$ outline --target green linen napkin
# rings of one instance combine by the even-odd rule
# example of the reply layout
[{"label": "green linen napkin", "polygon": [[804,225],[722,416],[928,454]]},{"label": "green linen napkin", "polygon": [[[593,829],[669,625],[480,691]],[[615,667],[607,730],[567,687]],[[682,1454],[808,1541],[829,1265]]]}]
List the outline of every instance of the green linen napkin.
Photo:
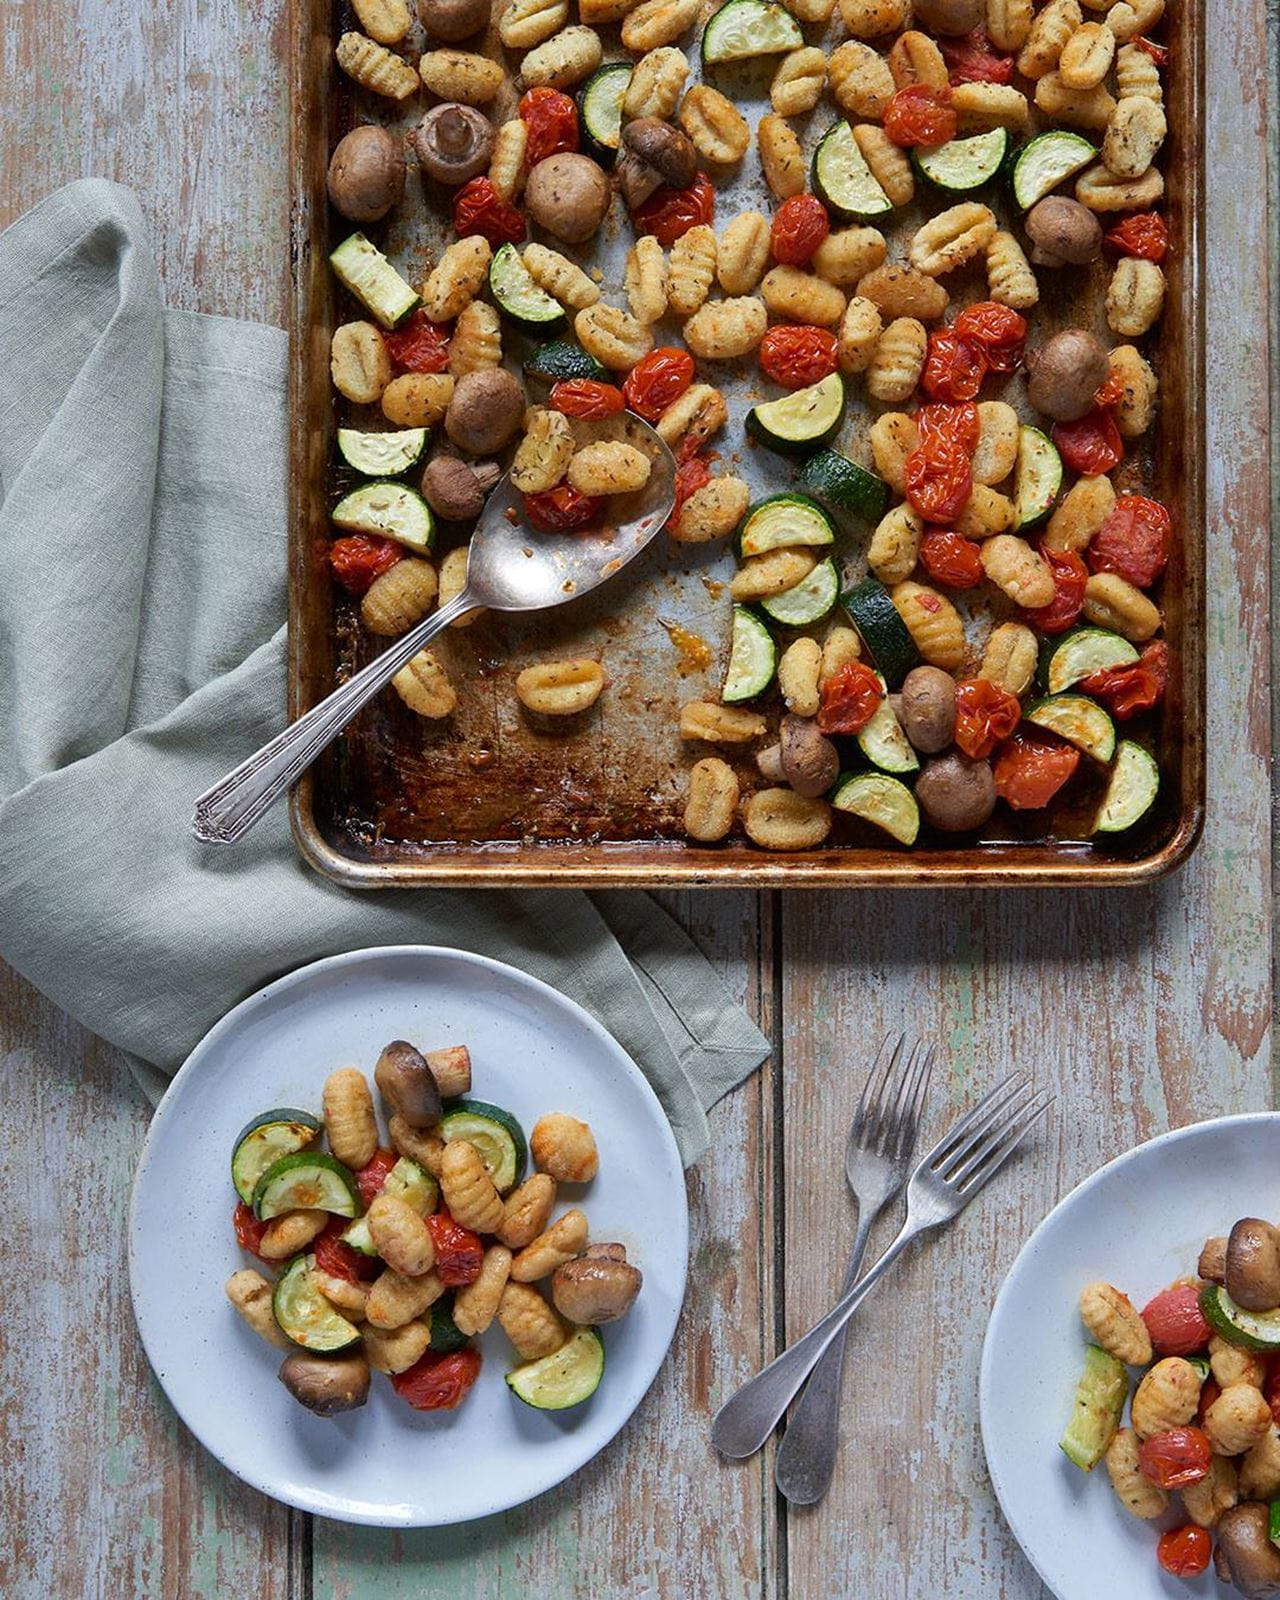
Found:
[{"label": "green linen napkin", "polygon": [[230,1006],[274,976],[327,953],[393,943],[439,943],[504,959],[567,992],[601,1020],[645,1071],[670,1117],[686,1163],[707,1146],[706,1109],[760,1064],[769,1048],[689,939],[648,896],[620,893],[452,891],[347,892],[311,872],[297,859],[282,805],[231,850],[198,846],[188,831],[194,797],[282,726],[284,710],[286,335],[278,329],[165,309],[141,213],[130,192],[96,179],[59,190],[0,237],[0,956],[88,1027],[138,1057],[138,1075],[153,1098],[205,1030]]}]

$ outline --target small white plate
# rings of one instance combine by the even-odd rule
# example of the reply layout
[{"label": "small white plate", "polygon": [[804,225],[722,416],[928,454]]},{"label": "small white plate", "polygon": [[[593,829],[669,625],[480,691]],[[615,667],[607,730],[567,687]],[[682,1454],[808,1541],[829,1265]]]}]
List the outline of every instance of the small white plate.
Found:
[{"label": "small white plate", "polygon": [[1123,1596],[1125,1600],[1168,1600],[1236,1594],[1209,1574],[1190,1585],[1160,1569],[1154,1550],[1160,1530],[1186,1519],[1170,1514],[1161,1522],[1141,1522],[1120,1508],[1102,1466],[1084,1475],[1057,1448],[1082,1367],[1086,1337],[1077,1312],[1078,1293],[1089,1280],[1106,1279],[1124,1290],[1139,1308],[1172,1280],[1193,1272],[1205,1238],[1226,1232],[1240,1215],[1280,1216],[1280,1113],[1258,1113],[1205,1122],[1165,1134],[1115,1159],[1070,1193],[1040,1224],[1018,1255],[997,1298],[985,1338],[980,1379],[981,1428],[990,1472],[1004,1514],[1034,1568],[1059,1600],[1099,1600],[1100,1596]]},{"label": "small white plate", "polygon": [[[317,962],[275,982],[231,1011],[198,1045],[175,1078],[151,1123],[134,1182],[129,1225],[129,1266],[134,1309],[145,1350],[160,1383],[186,1425],[228,1470],[275,1499],[327,1517],[380,1526],[440,1526],[485,1516],[525,1502],[561,1482],[604,1448],[636,1409],[666,1356],[679,1315],[687,1276],[688,1222],[684,1176],[671,1128],[651,1087],[617,1043],[576,1004],[536,979],[495,961],[446,949],[408,946],[359,951]],[[562,1199],[586,1210],[594,1239],[622,1241],[645,1276],[641,1294],[626,1320],[602,1330],[607,1355],[604,1379],[592,1399],[563,1413],[539,1413],[515,1399],[502,1379],[517,1358],[496,1325],[482,1339],[484,1366],[471,1394],[456,1412],[417,1413],[395,1395],[386,1376],[375,1374],[368,1405],[332,1420],[318,1418],[295,1403],[275,1377],[282,1356],[252,1333],[226,1301],[223,1284],[247,1260],[234,1244],[229,1158],[235,1136],[254,1115],[272,1106],[293,1105],[319,1112],[323,1078],[337,1065],[358,1064],[369,1074],[383,1044],[399,1036],[429,1048],[466,1043],[472,1052],[474,1096],[508,1107],[527,1130],[545,1111],[566,1110],[591,1123],[600,1150],[600,1174],[588,1187],[566,1186]]]}]

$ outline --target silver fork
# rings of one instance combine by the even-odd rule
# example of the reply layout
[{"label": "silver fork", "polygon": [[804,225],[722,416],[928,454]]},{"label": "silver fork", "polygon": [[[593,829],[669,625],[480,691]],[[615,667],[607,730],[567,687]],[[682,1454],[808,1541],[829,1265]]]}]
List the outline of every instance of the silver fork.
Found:
[{"label": "silver fork", "polygon": [[813,1328],[731,1397],[714,1418],[711,1437],[716,1449],[730,1458],[745,1458],[762,1447],[814,1366],[894,1261],[916,1236],[952,1220],[1006,1163],[1054,1099],[1045,1091],[1032,1094],[1028,1082],[1014,1074],[985,1096],[923,1158],[912,1175],[907,1188],[907,1216],[902,1230],[865,1276]]},{"label": "silver fork", "polygon": [[[934,1061],[934,1048],[899,1035],[896,1041],[886,1038],[863,1090],[849,1134],[845,1155],[846,1178],[858,1205],[857,1229],[841,1293],[847,1294],[856,1281],[872,1225],[885,1206],[899,1193],[909,1171]],[[776,1459],[775,1479],[780,1492],[793,1504],[813,1504],[825,1494],[832,1478],[839,1444],[839,1423],[846,1326],[840,1329],[819,1361],[790,1420]]]}]

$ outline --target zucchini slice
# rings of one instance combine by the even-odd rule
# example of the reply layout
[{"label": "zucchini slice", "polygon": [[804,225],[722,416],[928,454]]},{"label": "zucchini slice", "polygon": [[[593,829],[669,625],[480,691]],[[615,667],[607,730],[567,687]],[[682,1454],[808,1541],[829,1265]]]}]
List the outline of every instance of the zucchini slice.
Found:
[{"label": "zucchini slice", "polygon": [[799,23],[780,5],[764,0],[729,0],[708,19],[702,38],[701,55],[704,66],[792,51],[805,45]]},{"label": "zucchini slice", "polygon": [[386,478],[397,477],[408,471],[420,461],[428,442],[428,429],[422,428],[383,432],[365,432],[341,427],[337,432],[338,448],[346,463],[354,470],[369,478]]},{"label": "zucchini slice", "polygon": [[592,379],[604,382],[608,376],[604,367],[580,346],[566,341],[552,341],[536,347],[523,363],[524,373],[528,376],[549,383],[574,379]]},{"label": "zucchini slice", "polygon": [[1086,1350],[1084,1369],[1074,1397],[1071,1416],[1060,1442],[1060,1448],[1069,1460],[1086,1472],[1092,1471],[1105,1454],[1119,1426],[1129,1386],[1127,1369],[1119,1359],[1094,1344]]},{"label": "zucchini slice", "polygon": [[1075,629],[1065,634],[1049,648],[1045,677],[1050,695],[1057,695],[1097,671],[1130,663],[1138,659],[1138,652],[1130,642],[1109,630],[1087,627]]},{"label": "zucchini slice", "polygon": [[[407,1157],[401,1157],[388,1174],[381,1192],[404,1201],[419,1215],[424,1217],[435,1210],[439,1199],[439,1186],[436,1179],[417,1162]],[[341,1235],[342,1241],[366,1256],[376,1256],[378,1253],[370,1234],[366,1217],[360,1216]]]},{"label": "zucchini slice", "polygon": [[1250,1312],[1239,1306],[1221,1285],[1212,1285],[1201,1292],[1200,1303],[1204,1316],[1216,1333],[1230,1344],[1259,1353],[1280,1352],[1280,1310],[1264,1312]]},{"label": "zucchini slice", "polygon": [[1094,832],[1104,834],[1120,833],[1134,826],[1149,811],[1157,796],[1160,780],[1159,767],[1149,752],[1132,741],[1124,740],[1119,743],[1108,787],[1094,823]]},{"label": "zucchini slice", "polygon": [[829,518],[817,504],[806,496],[779,493],[749,507],[740,526],[738,535],[739,555],[744,559],[783,547],[822,547],[834,544],[835,535]]},{"label": "zucchini slice", "polygon": [[353,1173],[333,1157],[322,1152],[304,1150],[281,1157],[265,1170],[255,1186],[252,1203],[257,1218],[265,1222],[287,1211],[301,1209],[323,1210],[339,1216],[355,1217],[361,1209],[359,1192]]},{"label": "zucchini slice", "polygon": [[838,430],[845,411],[846,393],[843,377],[837,372],[812,385],[751,408],[746,417],[747,430],[764,444],[782,453],[791,454],[803,453],[827,442]]},{"label": "zucchini slice", "polygon": [[882,479],[834,450],[820,449],[804,461],[799,473],[799,481],[803,487],[830,509],[871,525],[878,523],[888,509],[890,494],[888,486]]},{"label": "zucchini slice", "polygon": [[407,485],[391,480],[378,480],[361,486],[341,499],[332,512],[332,523],[345,532],[378,535],[392,539],[412,550],[424,554],[429,553],[434,543],[434,521],[429,507],[421,495]]},{"label": "zucchini slice", "polygon": [[1025,720],[1058,735],[1098,762],[1106,765],[1115,754],[1116,736],[1114,723],[1108,713],[1095,702],[1082,695],[1065,693],[1037,701],[1024,712]]},{"label": "zucchini slice", "polygon": [[603,1342],[595,1329],[586,1327],[577,1329],[560,1349],[545,1357],[523,1364],[506,1375],[506,1382],[510,1389],[524,1403],[538,1410],[561,1410],[584,1402],[597,1390],[604,1372],[605,1354]]},{"label": "zucchini slice", "polygon": [[446,1112],[439,1126],[440,1135],[446,1143],[461,1139],[473,1145],[480,1153],[491,1181],[500,1193],[507,1193],[522,1178],[527,1154],[525,1135],[517,1119],[503,1108],[476,1100],[459,1100]]},{"label": "zucchini slice", "polygon": [[843,596],[843,604],[883,678],[891,689],[898,688],[909,671],[921,663],[919,653],[885,586],[872,576]]},{"label": "zucchini slice", "polygon": [[829,558],[817,564],[801,582],[790,589],[761,601],[761,608],[774,621],[788,628],[804,628],[821,621],[836,607],[840,592],[840,576],[833,561]]},{"label": "zucchini slice", "polygon": [[420,303],[420,298],[410,285],[362,232],[355,232],[344,241],[329,255],[330,265],[341,283],[373,316],[384,329],[393,329],[408,318]]},{"label": "zucchini slice", "polygon": [[734,606],[730,656],[722,693],[723,704],[736,704],[752,699],[768,688],[775,675],[777,653],[773,638],[763,621],[744,606]]},{"label": "zucchini slice", "polygon": [[968,194],[981,189],[997,176],[1008,155],[1010,136],[1007,129],[999,128],[973,136],[949,141],[940,146],[912,151],[912,159],[918,173],[945,192],[958,195]]},{"label": "zucchini slice", "polygon": [[882,771],[895,774],[904,774],[918,771],[920,765],[918,755],[910,743],[887,697],[887,685],[882,677],[881,686],[886,694],[871,719],[856,737],[862,752],[871,763]]},{"label": "zucchini slice", "polygon": [[435,1353],[453,1353],[469,1344],[469,1336],[463,1334],[454,1321],[452,1314],[453,1297],[448,1295],[447,1300],[439,1300],[431,1307],[429,1316],[430,1338],[430,1350]]},{"label": "zucchini slice", "polygon": [[335,1354],[360,1343],[360,1330],[344,1317],[322,1294],[314,1275],[314,1256],[300,1256],[291,1262],[278,1281],[273,1292],[272,1306],[276,1322],[290,1341],[315,1354]]},{"label": "zucchini slice", "polygon": [[547,333],[564,322],[565,313],[559,302],[537,285],[514,245],[509,243],[503,245],[493,256],[489,271],[489,291],[499,310],[517,326],[531,333]]},{"label": "zucchini slice", "polygon": [[864,773],[846,777],[839,782],[830,802],[836,811],[856,816],[878,827],[900,843],[909,846],[917,839],[920,823],[919,807],[911,791],[897,778],[878,773]]},{"label": "zucchini slice", "polygon": [[604,166],[612,165],[620,147],[623,101],[633,73],[632,63],[626,62],[611,62],[601,67],[587,79],[579,98],[581,123],[588,143],[588,152]]},{"label": "zucchini slice", "polygon": [[838,219],[848,221],[870,221],[893,211],[893,204],[874,176],[854,138],[850,124],[842,120],[833,125],[822,137],[814,153],[811,172],[812,187],[819,198]]},{"label": "zucchini slice", "polygon": [[296,1153],[311,1145],[323,1130],[323,1123],[309,1113],[295,1108],[276,1108],[256,1117],[242,1129],[236,1140],[231,1160],[231,1177],[238,1195],[244,1203],[251,1204],[258,1181],[268,1169],[284,1156]]},{"label": "zucchini slice", "polygon": [[1048,515],[1056,501],[1062,485],[1062,462],[1057,448],[1041,430],[1024,423],[1020,428],[1015,474],[1015,489],[1016,527],[1020,530],[1036,525]]},{"label": "zucchini slice", "polygon": [[1057,129],[1036,136],[1020,149],[1014,158],[1012,169],[1012,186],[1015,202],[1024,211],[1028,210],[1066,179],[1096,159],[1098,150],[1078,133]]}]

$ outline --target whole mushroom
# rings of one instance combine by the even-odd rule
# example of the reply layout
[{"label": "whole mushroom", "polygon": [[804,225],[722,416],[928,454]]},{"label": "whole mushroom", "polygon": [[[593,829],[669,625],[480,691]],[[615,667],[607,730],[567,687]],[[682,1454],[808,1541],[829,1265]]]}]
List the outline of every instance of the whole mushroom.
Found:
[{"label": "whole mushroom", "polygon": [[1054,420],[1066,422],[1079,419],[1093,407],[1094,396],[1109,374],[1109,357],[1107,349],[1095,335],[1083,329],[1074,328],[1058,332],[1038,350],[1028,352],[1026,362],[1029,373],[1028,398],[1036,409]]},{"label": "whole mushroom", "polygon": [[560,152],[537,163],[529,172],[524,195],[525,204],[534,221],[564,243],[581,243],[593,236],[599,228],[608,209],[610,198],[609,181],[599,165],[588,157],[577,153]]},{"label": "whole mushroom", "polygon": [[642,1273],[625,1260],[625,1247],[617,1244],[591,1246],[582,1256],[557,1268],[551,1278],[551,1295],[557,1310],[572,1323],[580,1326],[597,1325],[618,1320],[625,1315],[635,1301],[642,1284]]},{"label": "whole mushroom", "polygon": [[1227,1241],[1225,1264],[1225,1286],[1230,1297],[1244,1309],[1255,1312],[1268,1312],[1280,1307],[1280,1231],[1263,1219],[1249,1217],[1238,1220],[1233,1226]]},{"label": "whole mushroom", "polygon": [[448,101],[429,110],[408,137],[424,174],[446,185],[458,186],[488,169],[494,140],[494,130],[488,119],[474,107]]},{"label": "whole mushroom", "polygon": [[363,1406],[366,1402],[370,1385],[370,1367],[362,1351],[353,1354],[323,1358],[306,1354],[291,1355],[285,1359],[278,1371],[279,1379],[299,1403],[322,1417],[329,1417]]},{"label": "whole mushroom", "polygon": [[914,26],[923,25],[933,32],[953,36],[967,34],[985,23],[986,15],[985,0],[916,0],[913,10]]},{"label": "whole mushroom", "polygon": [[1079,202],[1066,196],[1049,195],[1033,206],[1025,218],[1025,227],[1034,247],[1031,258],[1036,264],[1051,267],[1088,264],[1101,254],[1103,231],[1096,215]]},{"label": "whole mushroom", "polygon": [[491,15],[491,0],[418,0],[417,8],[419,19],[425,30],[436,38],[451,43],[464,39],[488,26]]},{"label": "whole mushroom", "polygon": [[470,455],[489,456],[501,451],[521,426],[525,410],[525,396],[519,383],[512,374],[502,368],[490,368],[465,374],[456,384],[445,416],[445,427],[451,442]]},{"label": "whole mushroom", "polygon": [[1269,1507],[1265,1502],[1253,1501],[1240,1504],[1223,1513],[1216,1526],[1215,1570],[1222,1581],[1233,1584],[1247,1600],[1267,1600],[1280,1594],[1280,1551],[1269,1538]]},{"label": "whole mushroom", "polygon": [[420,1130],[434,1127],[442,1117],[442,1102],[437,1083],[424,1056],[411,1044],[403,1040],[394,1040],[382,1050],[375,1067],[375,1081],[379,1090],[394,1112],[399,1114],[411,1129]]},{"label": "whole mushroom", "polygon": [[818,728],[813,720],[788,713],[781,719],[780,732],[781,763],[785,779],[797,793],[807,798],[814,798],[826,792],[835,781],[839,773],[839,756],[835,746]]},{"label": "whole mushroom", "polygon": [[431,509],[445,521],[471,521],[480,515],[487,496],[499,479],[500,471],[495,463],[485,462],[469,465],[456,457],[444,455],[435,457],[425,469],[422,480],[422,493]]},{"label": "whole mushroom", "polygon": [[380,220],[404,197],[406,162],[402,146],[386,129],[375,125],[364,125],[350,130],[335,148],[328,170],[327,185],[330,199],[336,210],[351,221],[372,222]]},{"label": "whole mushroom", "polygon": [[908,739],[915,749],[927,754],[935,754],[945,749],[954,737],[956,718],[956,683],[951,675],[939,668],[925,665],[912,669],[903,680],[898,715]]},{"label": "whole mushroom", "polygon": [[684,133],[658,118],[640,117],[628,123],[622,133],[622,154],[616,169],[621,194],[628,210],[636,210],[663,182],[677,189],[687,188],[693,181],[697,170],[697,153],[692,143]]},{"label": "whole mushroom", "polygon": [[989,819],[994,809],[997,797],[992,769],[986,761],[972,759],[954,751],[928,762],[917,782],[915,792],[916,798],[927,819],[938,829],[948,832],[962,832],[978,828]]}]

